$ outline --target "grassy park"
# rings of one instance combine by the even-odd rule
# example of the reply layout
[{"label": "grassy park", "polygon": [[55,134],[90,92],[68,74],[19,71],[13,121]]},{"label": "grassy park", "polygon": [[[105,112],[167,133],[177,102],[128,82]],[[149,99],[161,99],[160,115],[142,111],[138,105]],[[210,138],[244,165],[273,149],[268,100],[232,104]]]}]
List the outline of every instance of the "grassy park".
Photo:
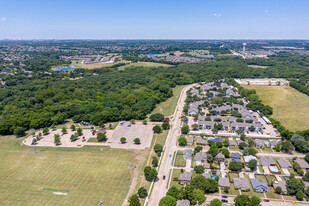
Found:
[{"label": "grassy park", "polygon": [[[0,138],[0,161],[1,167],[0,180],[1,178],[0,189],[1,194],[0,201],[0,205],[92,205],[96,205],[101,201],[105,200],[106,205],[122,205],[130,186],[131,178],[129,167],[130,157],[130,150],[111,149],[108,147],[96,147],[86,146],[82,148],[37,148],[37,154],[34,154],[32,147],[27,147],[21,144],[22,138],[19,139],[12,136]],[[145,154],[141,151],[132,151],[132,159],[133,163],[140,170],[141,166],[145,161]]]},{"label": "grassy park", "polygon": [[186,86],[184,85],[180,86],[176,86],[174,89],[173,87],[173,96],[165,101],[157,105],[153,112],[151,114],[157,113],[161,113],[165,115],[165,116],[169,116],[173,114],[175,110],[178,100],[180,96],[181,90]]},{"label": "grassy park", "polygon": [[273,113],[272,117],[277,120],[278,120],[287,128],[292,131],[305,130],[309,128],[309,97],[306,95],[297,91],[297,90],[288,86],[256,86],[251,85],[249,86],[244,86],[245,88],[250,89],[255,89],[260,98],[264,104],[271,106],[273,109]]},{"label": "grassy park", "polygon": [[119,70],[122,70],[131,66],[137,66],[152,67],[168,67],[172,66],[172,65],[160,63],[152,62],[135,62],[137,63],[132,63],[119,67]]}]

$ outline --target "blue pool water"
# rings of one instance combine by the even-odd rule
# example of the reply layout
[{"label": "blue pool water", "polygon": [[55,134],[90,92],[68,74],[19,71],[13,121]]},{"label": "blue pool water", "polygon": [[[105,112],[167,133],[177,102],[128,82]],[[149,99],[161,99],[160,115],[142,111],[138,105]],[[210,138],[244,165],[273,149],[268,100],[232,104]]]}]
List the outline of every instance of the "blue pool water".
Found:
[{"label": "blue pool water", "polygon": [[213,180],[217,179],[215,178],[218,177],[218,175],[213,175],[212,178]]},{"label": "blue pool water", "polygon": [[277,170],[277,168],[275,167],[269,167],[270,171],[272,172],[276,172]]},{"label": "blue pool water", "polygon": [[213,140],[213,137],[209,137],[208,140]]},{"label": "blue pool water", "polygon": [[58,71],[69,70],[78,68],[80,67],[76,67],[72,66],[73,67],[59,67],[54,69],[54,71]]}]

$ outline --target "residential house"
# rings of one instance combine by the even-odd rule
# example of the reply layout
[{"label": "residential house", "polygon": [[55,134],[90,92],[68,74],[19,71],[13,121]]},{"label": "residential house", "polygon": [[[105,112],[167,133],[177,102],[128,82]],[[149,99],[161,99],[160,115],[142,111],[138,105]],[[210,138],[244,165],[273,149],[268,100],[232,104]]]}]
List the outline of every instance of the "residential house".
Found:
[{"label": "residential house", "polygon": [[260,182],[259,181],[259,180],[255,178],[250,178],[250,180],[252,187],[254,191],[260,191],[258,192],[264,191],[268,191],[269,188],[268,187],[267,183],[262,182],[264,181]]},{"label": "residential house", "polygon": [[215,158],[215,161],[220,162],[224,162],[225,158],[224,154],[222,154],[221,152],[217,154]]},{"label": "residential house", "polygon": [[196,152],[195,157],[196,165],[201,165],[206,159],[206,153],[202,151],[201,151],[197,153]]},{"label": "residential house", "polygon": [[262,124],[258,123],[253,123],[237,122],[232,122],[230,123],[231,127],[231,130],[237,130],[250,131],[250,129],[253,125],[254,128],[254,131],[262,131],[263,127]]},{"label": "residential house", "polygon": [[205,129],[210,129],[208,130],[215,128],[215,124],[217,125],[221,123],[222,125],[221,131],[222,130],[228,130],[228,126],[229,126],[227,122],[219,122],[211,121],[199,120],[198,123],[199,127],[201,127]]},{"label": "residential house", "polygon": [[254,142],[256,147],[259,148],[264,148],[265,146],[264,140],[259,139],[255,139]]},{"label": "residential house", "polygon": [[273,159],[271,158],[273,157],[267,156],[261,156],[260,158],[260,162],[261,166],[276,166],[276,165]]},{"label": "residential house", "polygon": [[231,160],[234,161],[241,162],[241,157],[239,153],[237,152],[233,152],[235,153],[231,153]]},{"label": "residential house", "polygon": [[189,184],[191,181],[191,172],[183,172],[185,173],[181,173],[179,179],[182,185],[183,184]]},{"label": "residential house", "polygon": [[278,142],[277,140],[270,140],[269,143],[270,143],[270,147],[273,148],[277,146]]},{"label": "residential house", "polygon": [[298,163],[303,170],[309,169],[309,165],[305,160],[298,158],[294,161]]},{"label": "residential house", "polygon": [[186,138],[187,141],[187,145],[193,145],[194,141],[194,137],[191,135],[187,135]]},{"label": "residential house", "polygon": [[218,183],[220,188],[229,187],[230,187],[230,183],[228,178],[221,178],[220,176]]},{"label": "residential house", "polygon": [[283,193],[287,193],[286,182],[287,181],[275,181],[273,184],[273,188],[281,187],[279,188],[281,188]]},{"label": "residential house", "polygon": [[222,142],[220,137],[216,137],[218,138],[213,138],[211,141],[215,142],[214,143],[218,142]]},{"label": "residential house", "polygon": [[234,140],[230,139],[229,142],[229,147],[235,147],[236,146],[236,142]]},{"label": "residential house", "polygon": [[190,201],[188,200],[177,200],[176,206],[190,206]]},{"label": "residential house", "polygon": [[277,162],[280,167],[285,169],[292,168],[292,164],[289,162],[291,161],[289,161],[284,158],[280,157],[277,161]]},{"label": "residential house", "polygon": [[185,160],[189,159],[193,159],[192,158],[193,153],[191,149],[187,149],[183,151],[183,157]]},{"label": "residential house", "polygon": [[243,141],[239,139],[236,140],[237,145],[238,145],[243,142],[243,144],[244,142],[246,146],[249,146],[249,143],[245,141]]},{"label": "residential house", "polygon": [[202,138],[203,137],[197,136],[196,139],[196,143],[199,145],[207,145],[208,143],[208,141],[207,140]]},{"label": "residential house", "polygon": [[233,178],[234,186],[234,187],[239,189],[240,190],[249,190],[251,189],[250,186],[249,182],[247,178]]},{"label": "residential house", "polygon": [[202,175],[207,179],[210,179],[211,177],[209,173],[208,172],[204,172]]},{"label": "residential house", "polygon": [[188,113],[190,116],[198,114],[199,110],[198,109],[195,105],[191,106],[190,106],[188,110]]},{"label": "residential house", "polygon": [[248,164],[250,160],[254,159],[257,160],[257,158],[255,156],[251,155],[247,156],[245,156],[243,157],[246,164]]}]

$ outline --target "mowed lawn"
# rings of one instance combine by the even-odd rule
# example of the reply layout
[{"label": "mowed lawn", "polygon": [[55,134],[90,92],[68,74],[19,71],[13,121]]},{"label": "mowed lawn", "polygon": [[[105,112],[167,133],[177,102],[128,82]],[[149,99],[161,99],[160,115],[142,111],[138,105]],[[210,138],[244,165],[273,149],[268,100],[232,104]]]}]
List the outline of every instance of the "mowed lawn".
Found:
[{"label": "mowed lawn", "polygon": [[157,113],[161,113],[165,115],[165,116],[169,116],[173,115],[174,112],[179,98],[182,90],[186,85],[180,85],[182,86],[177,86],[171,90],[173,90],[173,96],[165,101],[157,105],[153,112],[151,114]]},{"label": "mowed lawn", "polygon": [[[22,140],[14,137],[0,137],[0,163],[1,167],[0,178],[1,181],[0,186],[0,205],[97,205],[101,201],[105,201],[105,205],[122,205],[130,186],[131,181],[131,177],[129,168],[130,154],[128,150],[111,149],[107,147],[85,147],[80,149],[66,148],[37,148],[38,153],[34,154],[33,149],[20,144]],[[136,160],[134,154],[132,160]]]},{"label": "mowed lawn", "polygon": [[135,62],[137,63],[132,63],[122,66],[117,69],[121,70],[125,70],[124,69],[129,67],[132,66],[137,66],[152,67],[169,67],[173,65],[171,65],[162,63],[150,62]]},{"label": "mowed lawn", "polygon": [[260,98],[264,104],[271,106],[273,109],[273,118],[280,121],[285,127],[292,131],[298,131],[305,130],[309,128],[309,97],[304,94],[299,92],[293,88],[289,86],[258,86],[252,85],[243,87],[250,89],[255,89]]}]

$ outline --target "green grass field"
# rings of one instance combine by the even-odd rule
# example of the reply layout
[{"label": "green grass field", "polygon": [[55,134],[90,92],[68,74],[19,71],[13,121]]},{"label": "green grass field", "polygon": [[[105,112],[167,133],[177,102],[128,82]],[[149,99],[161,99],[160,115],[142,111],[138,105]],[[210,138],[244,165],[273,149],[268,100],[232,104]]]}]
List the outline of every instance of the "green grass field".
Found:
[{"label": "green grass field", "polygon": [[152,62],[135,62],[137,63],[132,63],[122,66],[117,69],[122,70],[131,66],[138,66],[153,67],[168,67],[172,66],[172,65],[160,63]]},{"label": "green grass field", "polygon": [[251,85],[249,86],[244,86],[245,88],[250,89],[255,89],[260,98],[264,104],[271,106],[273,109],[273,113],[272,117],[277,120],[278,120],[288,129],[292,131],[298,131],[305,130],[309,128],[309,96],[299,92],[296,90],[288,86],[255,86]]},{"label": "green grass field", "polygon": [[[0,163],[1,167],[0,178],[1,179],[0,188],[1,195],[0,200],[0,205],[96,205],[101,201],[105,200],[105,205],[122,205],[130,186],[131,178],[129,167],[130,157],[130,153],[128,150],[112,149],[105,147],[94,147],[86,146],[82,148],[37,148],[38,153],[34,155],[33,148],[27,147],[21,144],[22,139],[18,139],[14,137],[0,137]],[[143,162],[146,155],[142,152],[137,155],[136,151],[132,151],[133,164],[137,166],[137,162]],[[62,193],[61,196],[53,193],[58,192]]]},{"label": "green grass field", "polygon": [[180,96],[181,90],[186,86],[184,85],[180,86],[176,86],[174,89],[173,87],[173,96],[165,101],[157,105],[156,107],[151,114],[157,113],[161,113],[165,115],[165,116],[169,116],[173,114],[175,110],[178,100]]}]

